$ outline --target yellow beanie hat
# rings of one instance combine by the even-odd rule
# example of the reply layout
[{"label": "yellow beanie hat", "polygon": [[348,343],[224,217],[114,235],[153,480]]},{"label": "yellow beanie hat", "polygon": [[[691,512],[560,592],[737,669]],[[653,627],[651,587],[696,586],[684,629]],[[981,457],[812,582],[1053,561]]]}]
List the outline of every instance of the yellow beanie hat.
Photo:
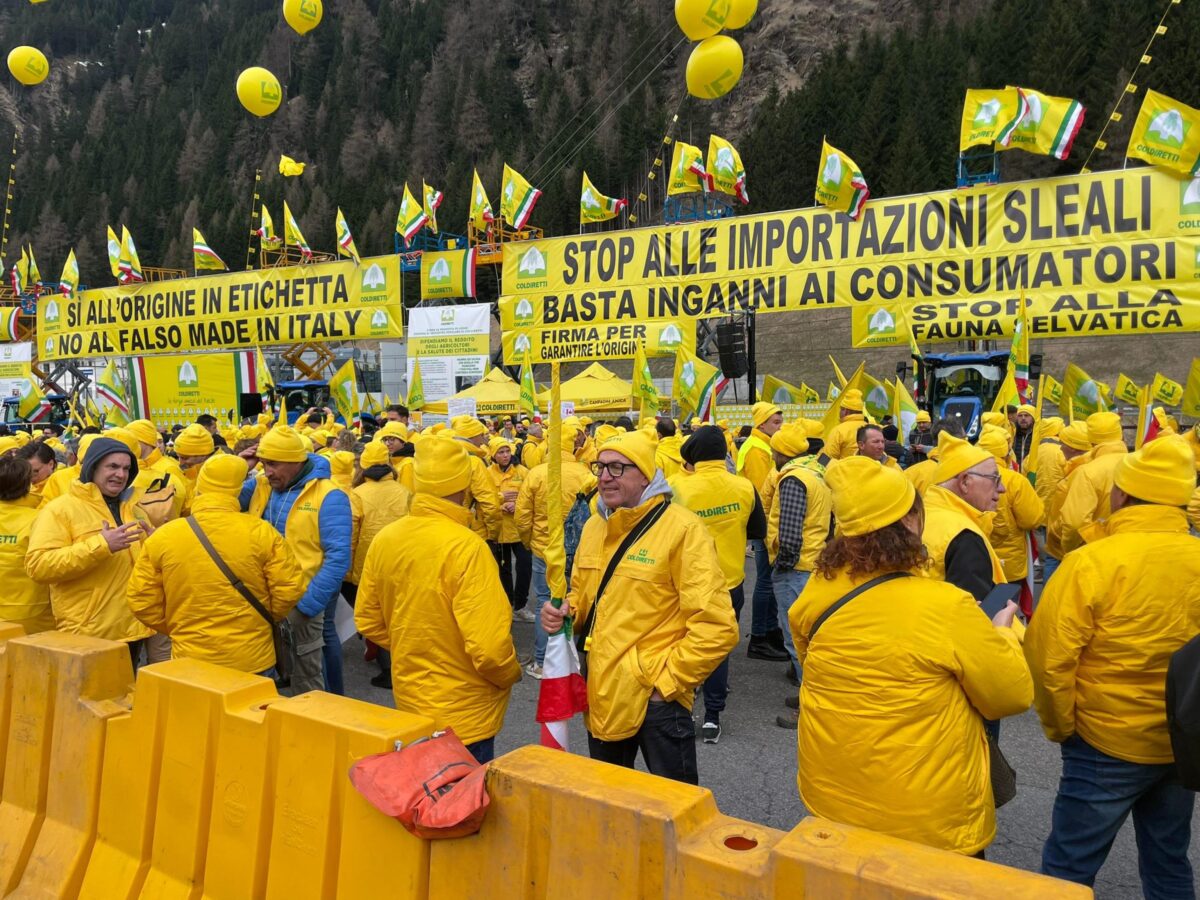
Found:
[{"label": "yellow beanie hat", "polygon": [[1061,432],[1064,426],[1064,422],[1061,417],[1053,416],[1049,416],[1041,418],[1041,431],[1040,433],[1043,438],[1050,437],[1057,437]]},{"label": "yellow beanie hat", "polygon": [[617,428],[604,422],[596,427],[594,437],[597,447],[601,446],[609,440],[617,436],[619,432]]},{"label": "yellow beanie hat", "polygon": [[1026,413],[1036,419],[1037,417],[1037,410],[1032,404],[1020,404],[1017,410],[1017,414]]},{"label": "yellow beanie hat", "polygon": [[815,438],[822,439],[824,435],[824,426],[820,421],[804,418],[799,418],[795,424],[802,428],[809,439]]},{"label": "yellow beanie hat", "polygon": [[986,426],[981,433],[976,446],[991,454],[999,460],[1003,460],[1008,457],[1010,449],[1009,437],[1007,431],[996,426]]},{"label": "yellow beanie hat", "polygon": [[319,446],[324,447],[328,444],[329,440],[332,436],[330,432],[324,429],[318,429],[311,433],[310,438],[315,446]]},{"label": "yellow beanie hat", "polygon": [[244,437],[252,440],[261,438],[268,433],[268,428],[264,425],[249,425],[241,429]]},{"label": "yellow beanie hat", "polygon": [[992,458],[992,454],[987,450],[956,437],[947,431],[940,432],[937,448],[939,455],[938,465],[932,476],[932,484],[938,484],[948,481],[978,464]]},{"label": "yellow beanie hat", "polygon": [[273,414],[264,412],[257,415],[256,423],[268,428],[274,423],[275,419]]},{"label": "yellow beanie hat", "polygon": [[1006,428],[1010,425],[1007,416],[1004,412],[993,411],[983,412],[981,419],[981,426],[997,426]]},{"label": "yellow beanie hat", "polygon": [[214,443],[212,435],[202,426],[198,424],[192,424],[183,429],[174,439],[174,448],[177,455],[190,457],[199,456],[208,456],[214,452]]},{"label": "yellow beanie hat", "polygon": [[794,458],[808,452],[808,434],[804,427],[796,423],[784,424],[771,438],[770,445],[772,450],[785,456]]},{"label": "yellow beanie hat", "polygon": [[1187,506],[1196,487],[1193,452],[1184,439],[1175,435],[1164,435],[1144,444],[1142,448],[1121,458],[1115,470],[1114,479],[1116,486],[1130,496],[1151,503],[1177,507]]},{"label": "yellow beanie hat", "polygon": [[657,469],[655,458],[656,442],[652,441],[644,430],[635,430],[610,439],[603,447],[602,451],[612,451],[626,457],[649,480],[653,480]]},{"label": "yellow beanie hat", "polygon": [[916,494],[913,484],[900,470],[882,466],[876,461],[867,457],[855,456],[838,461],[826,469],[826,481],[832,492],[834,515],[841,534],[847,537],[859,536],[877,531],[900,520],[911,510]]},{"label": "yellow beanie hat", "polygon": [[564,422],[561,429],[560,444],[561,449],[571,453],[574,449],[576,438],[579,432],[579,427],[574,425],[569,425]]},{"label": "yellow beanie hat", "polygon": [[306,453],[314,453],[315,447],[310,437],[305,434],[300,434],[299,437],[303,447],[304,447]]},{"label": "yellow beanie hat", "polygon": [[[125,445],[136,458],[140,455],[140,443],[138,439],[128,428],[122,427],[117,427],[105,431],[102,436],[106,437],[110,437],[119,441]],[[84,454],[81,452],[78,458],[82,461]]]},{"label": "yellow beanie hat", "polygon": [[307,457],[307,451],[305,447],[305,438],[287,425],[277,425],[265,434],[258,446],[257,455],[260,459],[277,462],[304,462]]},{"label": "yellow beanie hat", "polygon": [[10,435],[0,437],[0,456],[19,449],[20,445],[16,439]]},{"label": "yellow beanie hat", "polygon": [[18,447],[22,447],[31,442],[32,438],[31,434],[29,432],[21,431],[15,431],[11,436],[17,443]]},{"label": "yellow beanie hat", "polygon": [[355,464],[355,455],[349,451],[342,450],[334,452],[330,458],[331,478],[336,484],[342,487],[349,487],[353,476]]},{"label": "yellow beanie hat", "polygon": [[237,456],[223,453],[207,459],[200,468],[196,487],[198,495],[211,494],[224,494],[232,496],[238,495],[248,475],[248,466],[245,460]]},{"label": "yellow beanie hat", "polygon": [[760,427],[775,414],[780,414],[781,410],[775,403],[761,401],[754,404],[751,408],[752,425],[756,428]]},{"label": "yellow beanie hat", "polygon": [[398,438],[406,442],[409,440],[409,434],[407,429],[401,422],[389,422],[378,430],[374,436],[374,441],[382,441],[383,438],[390,437]]},{"label": "yellow beanie hat", "polygon": [[860,412],[863,410],[864,402],[861,390],[853,388],[843,392],[838,399],[840,400],[840,405],[843,410],[848,410],[852,412]]},{"label": "yellow beanie hat", "polygon": [[159,439],[159,434],[152,422],[146,419],[139,419],[128,423],[125,427],[139,442],[152,446],[156,446]]},{"label": "yellow beanie hat", "polygon": [[916,414],[916,423],[931,423],[931,417],[928,411],[924,410],[918,410]]},{"label": "yellow beanie hat", "polygon": [[481,436],[487,433],[487,429],[482,422],[475,418],[470,416],[464,416],[456,419],[456,423],[453,427],[458,436],[469,439]]},{"label": "yellow beanie hat", "polygon": [[1062,429],[1058,436],[1061,443],[1069,448],[1080,451],[1088,451],[1092,447],[1088,438],[1087,427],[1083,422],[1074,422]]},{"label": "yellow beanie hat", "polygon": [[379,465],[390,465],[390,457],[388,449],[382,442],[372,442],[365,446],[360,458],[360,465],[364,469]]},{"label": "yellow beanie hat", "polygon": [[413,466],[414,485],[417,492],[443,497],[465,490],[470,482],[471,462],[465,446],[460,442],[453,440],[442,440],[435,437],[417,441]]},{"label": "yellow beanie hat", "polygon": [[1121,418],[1118,414],[1111,412],[1099,412],[1088,416],[1086,423],[1088,438],[1091,444],[1095,445],[1103,443],[1123,441],[1123,432]]}]

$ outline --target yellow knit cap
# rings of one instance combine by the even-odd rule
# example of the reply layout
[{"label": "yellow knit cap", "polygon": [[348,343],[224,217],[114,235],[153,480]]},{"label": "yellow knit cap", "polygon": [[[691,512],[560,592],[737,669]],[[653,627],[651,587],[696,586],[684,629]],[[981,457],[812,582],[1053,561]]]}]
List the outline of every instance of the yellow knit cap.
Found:
[{"label": "yellow knit cap", "polygon": [[856,388],[852,388],[843,392],[839,397],[841,409],[853,412],[862,412],[864,404],[862,392]]},{"label": "yellow knit cap", "polygon": [[391,437],[398,438],[406,442],[410,439],[407,428],[400,422],[388,422],[374,434],[374,441],[381,441],[387,437]]},{"label": "yellow knit cap", "polygon": [[264,412],[259,414],[257,417],[256,424],[269,428],[274,424],[275,418],[273,414]]},{"label": "yellow knit cap", "polygon": [[976,446],[990,453],[999,460],[1005,460],[1009,454],[1010,448],[1009,436],[1006,430],[995,426],[986,426],[981,433]]},{"label": "yellow knit cap", "polygon": [[992,458],[992,454],[987,450],[969,443],[965,440],[956,437],[947,431],[940,432],[937,448],[939,453],[939,463],[932,476],[932,484],[938,484],[948,481],[978,464]]},{"label": "yellow knit cap", "polygon": [[611,439],[603,445],[602,451],[611,451],[622,455],[635,465],[642,474],[649,480],[653,480],[657,467],[655,461],[655,454],[656,444],[649,437],[644,430],[637,430],[617,436]]},{"label": "yellow knit cap", "polygon": [[751,415],[753,426],[756,428],[760,427],[775,414],[780,414],[781,410],[776,404],[764,401],[760,401],[751,407]]},{"label": "yellow knit cap", "polygon": [[417,440],[413,465],[414,485],[417,492],[443,497],[465,490],[470,482],[471,462],[465,446],[460,441],[439,439],[435,437]]},{"label": "yellow knit cap", "polygon": [[1176,435],[1163,435],[1145,444],[1142,448],[1121,458],[1115,470],[1114,479],[1116,486],[1130,496],[1151,503],[1180,507],[1186,506],[1196,488],[1193,452],[1184,439]]},{"label": "yellow knit cap", "polygon": [[265,434],[258,446],[257,455],[260,459],[276,462],[304,462],[307,457],[307,452],[305,445],[306,438],[287,425],[277,425]]},{"label": "yellow knit cap", "polygon": [[803,429],[807,438],[823,438],[824,432],[824,426],[820,421],[804,418],[799,418],[795,424]]},{"label": "yellow knit cap", "polygon": [[770,445],[772,450],[784,456],[793,458],[805,454],[808,449],[808,436],[805,428],[797,423],[784,424],[771,438]]},{"label": "yellow knit cap", "polygon": [[931,423],[931,417],[928,411],[924,410],[919,410],[916,414],[916,423]]},{"label": "yellow knit cap", "polygon": [[1080,451],[1087,451],[1091,449],[1091,444],[1088,438],[1086,423],[1076,422],[1065,427],[1060,431],[1058,436],[1061,443],[1069,448]]},{"label": "yellow knit cap", "polygon": [[1027,404],[1022,404],[1018,406],[1017,413],[1026,413],[1036,419],[1037,417],[1037,410],[1033,405]]},{"label": "yellow knit cap", "polygon": [[214,452],[214,443],[212,435],[202,426],[198,424],[192,424],[183,429],[175,438],[174,447],[176,454],[180,456],[208,456]]},{"label": "yellow knit cap", "polygon": [[305,434],[300,434],[299,437],[306,454],[315,452],[315,447],[310,437]]},{"label": "yellow knit cap", "polygon": [[18,446],[22,447],[31,442],[32,438],[31,434],[29,432],[21,431],[16,431],[10,436],[16,441]]},{"label": "yellow knit cap", "polygon": [[1086,422],[1088,437],[1091,444],[1095,445],[1103,443],[1123,441],[1123,432],[1121,418],[1118,414],[1111,412],[1099,412],[1088,416]]},{"label": "yellow knit cap", "polygon": [[597,447],[602,446],[605,442],[618,435],[618,429],[610,424],[605,423],[597,426],[594,436]]},{"label": "yellow knit cap", "polygon": [[[140,452],[139,440],[131,431],[123,427],[117,427],[105,431],[102,436],[106,437],[110,437],[123,443],[137,459]],[[79,459],[83,460],[84,454],[80,452]]]},{"label": "yellow knit cap", "polygon": [[349,451],[342,450],[334,452],[330,458],[331,478],[339,487],[349,487],[353,476],[355,464],[355,455]]},{"label": "yellow knit cap", "polygon": [[576,438],[579,432],[579,427],[576,425],[569,425],[564,422],[561,428],[560,443],[561,449],[570,452],[574,450]]},{"label": "yellow knit cap", "polygon": [[20,445],[16,439],[10,435],[0,437],[0,456],[19,449]]},{"label": "yellow knit cap", "polygon": [[826,469],[826,482],[832,491],[834,514],[840,533],[847,537],[859,536],[877,531],[900,520],[911,510],[916,493],[913,484],[898,469],[882,466],[875,460],[860,456],[853,456],[836,462]]},{"label": "yellow knit cap", "polygon": [[997,426],[1007,428],[1009,424],[1007,416],[1004,412],[993,411],[983,412],[981,419],[981,426]]},{"label": "yellow knit cap", "polygon": [[1061,417],[1053,416],[1049,416],[1041,418],[1041,431],[1040,433],[1043,438],[1052,437],[1057,437],[1061,432],[1064,426],[1064,422]]},{"label": "yellow knit cap", "polygon": [[360,465],[364,469],[379,465],[390,465],[390,457],[388,449],[382,442],[373,442],[366,445],[360,457]]},{"label": "yellow knit cap", "polygon": [[261,438],[268,433],[268,428],[264,425],[249,425],[242,428],[242,433],[245,438],[253,440]]},{"label": "yellow knit cap", "polygon": [[457,434],[461,437],[469,439],[477,437],[486,434],[487,430],[483,423],[471,416],[464,416],[457,418],[453,427]]},{"label": "yellow knit cap", "polygon": [[125,427],[139,442],[152,446],[156,446],[159,439],[159,434],[153,423],[147,419],[139,419],[128,423]]},{"label": "yellow knit cap", "polygon": [[[86,450],[95,439],[102,435],[90,433],[84,435],[80,438],[76,453],[77,459],[81,461],[86,454]],[[111,431],[106,433],[102,436],[112,436]]]},{"label": "yellow knit cap", "polygon": [[223,494],[237,497],[248,475],[248,466],[245,460],[237,456],[223,453],[211,457],[201,466],[196,485],[197,494]]},{"label": "yellow knit cap", "polygon": [[312,432],[310,437],[315,447],[316,446],[325,447],[328,443],[332,435],[330,432],[324,429],[319,429]]}]

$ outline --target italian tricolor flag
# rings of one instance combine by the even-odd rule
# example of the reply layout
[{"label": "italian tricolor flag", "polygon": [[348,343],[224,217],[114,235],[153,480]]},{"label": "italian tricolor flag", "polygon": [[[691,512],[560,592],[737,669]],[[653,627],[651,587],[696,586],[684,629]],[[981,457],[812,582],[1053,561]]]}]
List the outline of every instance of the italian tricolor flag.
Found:
[{"label": "italian tricolor flag", "polygon": [[1079,101],[1071,100],[1067,111],[1063,118],[1051,145],[1050,154],[1058,159],[1063,160],[1069,156],[1074,141],[1084,121],[1085,109]]},{"label": "italian tricolor flag", "polygon": [[[543,677],[540,686],[536,719],[541,725],[540,745],[569,751],[568,723],[577,714],[588,709],[586,683],[580,673],[579,659],[573,639],[571,618],[566,617],[562,629],[549,637],[544,660]],[[553,601],[558,606],[562,601]]]},{"label": "italian tricolor flag", "polygon": [[242,394],[261,394],[263,391],[258,379],[257,351],[251,350],[235,352],[237,393]]},{"label": "italian tricolor flag", "polygon": [[130,418],[151,418],[147,388],[147,379],[143,359],[139,357],[133,357],[128,360],[128,369],[129,377],[128,381],[129,391],[128,406]]},{"label": "italian tricolor flag", "polygon": [[4,318],[3,339],[9,342],[17,341],[19,338],[18,320],[20,315],[20,307],[13,307],[6,311]]}]

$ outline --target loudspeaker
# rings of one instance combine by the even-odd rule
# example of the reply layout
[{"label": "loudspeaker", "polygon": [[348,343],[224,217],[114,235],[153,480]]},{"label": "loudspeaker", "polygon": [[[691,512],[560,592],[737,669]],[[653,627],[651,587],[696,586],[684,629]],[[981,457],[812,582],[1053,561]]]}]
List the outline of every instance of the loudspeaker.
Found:
[{"label": "loudspeaker", "polygon": [[1042,373],[1043,367],[1043,354],[1030,354],[1029,376],[1030,382],[1036,382]]},{"label": "loudspeaker", "polygon": [[239,409],[238,413],[241,418],[249,418],[253,420],[264,411],[263,406],[262,398],[259,394],[245,393],[239,394]]},{"label": "loudspeaker", "polygon": [[716,335],[721,371],[728,378],[738,378],[747,374],[749,369],[746,343],[746,330],[740,322],[722,322],[717,325]]}]

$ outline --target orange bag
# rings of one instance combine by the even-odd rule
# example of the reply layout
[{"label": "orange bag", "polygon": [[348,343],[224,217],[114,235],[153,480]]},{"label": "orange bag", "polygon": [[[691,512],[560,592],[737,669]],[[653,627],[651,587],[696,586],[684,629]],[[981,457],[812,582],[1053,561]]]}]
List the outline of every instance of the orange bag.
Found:
[{"label": "orange bag", "polygon": [[370,803],[382,812],[399,820],[410,833],[425,839],[456,838],[476,833],[481,826],[490,801],[485,786],[487,767],[479,764],[450,728],[429,738],[417,741],[397,751],[369,756],[359,760],[350,768],[349,777],[356,790]]}]

